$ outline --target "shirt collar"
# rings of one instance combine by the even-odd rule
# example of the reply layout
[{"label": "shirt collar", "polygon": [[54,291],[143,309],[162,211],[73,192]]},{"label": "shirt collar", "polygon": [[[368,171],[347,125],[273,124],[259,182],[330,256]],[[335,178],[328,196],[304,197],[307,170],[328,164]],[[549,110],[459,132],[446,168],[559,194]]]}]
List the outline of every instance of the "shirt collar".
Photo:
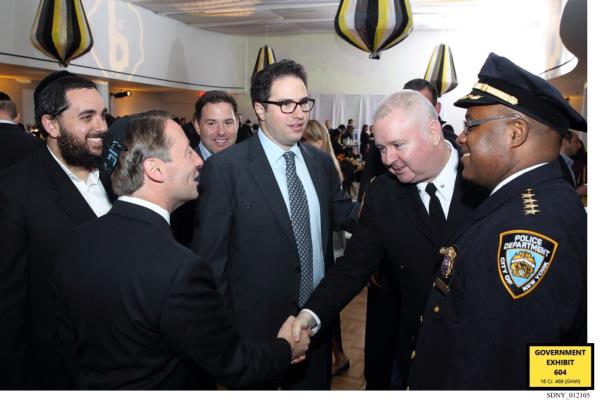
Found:
[{"label": "shirt collar", "polygon": [[[451,145],[449,141],[445,140],[446,145],[449,147],[451,154],[446,164],[439,174],[431,181],[435,186],[438,194],[446,200],[451,200],[453,192],[458,164],[458,153],[455,148]],[[421,182],[417,184],[418,191],[424,191],[428,183],[429,182]]]},{"label": "shirt collar", "polygon": [[499,190],[499,189],[518,177],[534,169],[544,165],[548,163],[546,162],[544,163],[536,164],[536,165],[528,167],[517,172],[511,175],[500,182],[493,190],[490,195],[491,196],[492,195]]},{"label": "shirt collar", "polygon": [[91,185],[96,184],[100,181],[99,175],[99,171],[97,168],[89,172],[88,178],[85,182],[72,172],[69,169],[52,151],[49,147],[47,147],[50,153],[54,159],[71,180],[77,182],[84,182],[87,186]]},{"label": "shirt collar", "polygon": [[562,153],[560,153],[560,156],[562,156],[564,160],[567,164],[568,166],[572,166],[574,162],[574,161],[571,157],[566,154]]},{"label": "shirt collar", "polygon": [[14,121],[10,120],[2,119],[0,119],[0,123],[4,123],[8,124],[17,125]]},{"label": "shirt collar", "polygon": [[118,200],[138,205],[149,209],[155,212],[161,216],[170,226],[170,216],[169,212],[165,209],[152,202],[136,197],[122,195],[124,196],[119,196]]},{"label": "shirt collar", "polygon": [[205,162],[211,155],[212,157],[212,153],[204,146],[202,142],[200,142],[198,146],[202,157],[204,160]]},{"label": "shirt collar", "polygon": [[[276,164],[283,156],[288,150],[282,148],[281,146],[277,144],[272,140],[259,128],[258,131],[258,136],[261,144],[266,154],[268,160],[271,165]],[[297,160],[304,161],[300,149],[297,144],[294,144],[289,150],[295,154]]]}]

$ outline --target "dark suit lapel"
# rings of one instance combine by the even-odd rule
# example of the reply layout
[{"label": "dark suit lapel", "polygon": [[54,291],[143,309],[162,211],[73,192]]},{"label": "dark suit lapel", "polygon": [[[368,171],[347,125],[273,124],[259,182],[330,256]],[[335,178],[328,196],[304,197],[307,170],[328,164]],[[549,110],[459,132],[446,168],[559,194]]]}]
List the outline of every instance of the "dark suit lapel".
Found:
[{"label": "dark suit lapel", "polygon": [[288,238],[294,249],[296,249],[296,244],[291,223],[286,205],[268,160],[259,140],[258,135],[256,135],[243,142],[248,142],[248,147],[249,173],[264,196],[265,201],[271,209],[274,215],[280,224],[282,230]]},{"label": "dark suit lapel", "polygon": [[302,153],[318,197],[319,201],[321,221],[321,232],[323,252],[327,249],[329,237],[328,233],[329,227],[329,210],[327,207],[328,203],[326,198],[327,188],[325,180],[326,178],[315,157],[314,157],[303,147],[306,146],[299,143],[298,145]]},{"label": "dark suit lapel", "polygon": [[413,225],[420,231],[436,246],[440,243],[440,239],[434,228],[428,213],[419,195],[416,185],[412,184],[402,184],[395,178],[389,182],[393,187],[393,192],[397,193],[397,197],[398,207],[392,209],[401,213],[398,217],[399,228],[408,223]]},{"label": "dark suit lapel", "polygon": [[50,154],[48,149],[44,149],[42,153],[42,162],[48,175],[50,190],[55,191],[57,195],[56,201],[61,208],[78,224],[88,221],[96,217],[96,215],[67,175]]}]

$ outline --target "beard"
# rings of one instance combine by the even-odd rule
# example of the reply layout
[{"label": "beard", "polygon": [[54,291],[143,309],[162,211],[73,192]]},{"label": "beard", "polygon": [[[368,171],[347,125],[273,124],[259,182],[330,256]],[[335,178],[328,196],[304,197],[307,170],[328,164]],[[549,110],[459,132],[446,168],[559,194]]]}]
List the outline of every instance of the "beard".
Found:
[{"label": "beard", "polygon": [[[61,126],[61,134],[58,138],[57,143],[63,158],[68,165],[85,168],[88,170],[94,170],[99,168],[102,163],[102,155],[96,155],[90,152],[84,141],[80,141],[77,137],[65,128],[66,127]],[[107,132],[102,132],[100,133],[88,133],[85,139],[97,137],[104,138]]]}]

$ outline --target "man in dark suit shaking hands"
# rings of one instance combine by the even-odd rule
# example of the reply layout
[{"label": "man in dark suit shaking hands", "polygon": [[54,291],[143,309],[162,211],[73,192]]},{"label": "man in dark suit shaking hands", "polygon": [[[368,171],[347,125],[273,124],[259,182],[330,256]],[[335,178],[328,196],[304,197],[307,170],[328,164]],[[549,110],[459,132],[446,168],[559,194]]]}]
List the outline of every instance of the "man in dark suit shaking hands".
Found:
[{"label": "man in dark suit shaking hands", "polygon": [[[238,330],[245,340],[262,340],[271,338],[288,315],[296,313],[322,278],[327,267],[333,264],[332,233],[336,214],[345,215],[351,208],[351,201],[344,197],[331,157],[315,148],[298,143],[302,137],[314,102],[307,94],[306,74],[302,66],[290,60],[284,60],[266,67],[252,77],[251,96],[260,127],[258,134],[211,157],[203,167],[198,210],[198,226],[195,231],[193,248],[199,255],[208,259],[220,288],[232,310]],[[326,389],[330,388],[331,364],[331,337],[325,334],[313,340],[306,363],[292,367],[280,386],[285,389]]]},{"label": "man in dark suit shaking hands", "polygon": [[[387,262],[384,266],[396,280],[400,293],[400,324],[396,368],[398,375],[396,386],[405,387],[408,377],[408,367],[420,327],[421,317],[429,295],[437,268],[442,257],[439,252],[444,240],[470,219],[473,209],[487,196],[485,191],[464,181],[461,177],[457,150],[444,137],[435,109],[423,95],[413,90],[402,90],[386,98],[376,111],[374,117],[375,143],[389,172],[376,178],[368,187],[364,197],[359,223],[355,227],[344,256],[320,284],[304,307],[327,323],[361,290],[384,257]],[[312,327],[317,323],[305,309],[298,317],[295,329]]]},{"label": "man in dark suit shaking hands", "polygon": [[176,207],[198,196],[196,179],[202,160],[192,149],[181,127],[166,112],[154,111],[130,117],[128,123],[114,124],[107,139],[111,144],[105,166],[117,163],[112,176],[113,189],[120,197],[107,215],[78,229],[57,255],[54,279],[61,345],[77,388],[98,389],[194,389],[206,381],[202,376],[208,374],[217,381],[234,388],[278,383],[292,360],[299,357],[309,348],[307,338],[298,346],[291,347],[291,318],[270,338],[262,342],[242,341],[215,285],[210,268],[207,263],[175,240],[169,228],[169,215]]}]

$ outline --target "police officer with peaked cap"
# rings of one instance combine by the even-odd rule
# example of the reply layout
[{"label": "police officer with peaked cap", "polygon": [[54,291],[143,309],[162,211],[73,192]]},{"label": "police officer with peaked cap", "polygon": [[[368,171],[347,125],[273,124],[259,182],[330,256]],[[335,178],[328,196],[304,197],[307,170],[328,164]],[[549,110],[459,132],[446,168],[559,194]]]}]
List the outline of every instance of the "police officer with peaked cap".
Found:
[{"label": "police officer with peaked cap", "polygon": [[576,344],[586,342],[586,258],[587,254],[586,213],[573,188],[564,180],[558,161],[561,137],[570,128],[586,132],[587,123],[548,82],[515,65],[509,60],[491,53],[479,73],[479,80],[468,95],[458,100],[454,105],[467,109],[464,130],[458,140],[462,149],[463,177],[492,190],[491,195],[476,209],[474,219],[440,251],[444,256],[422,319],[423,324],[412,360],[409,384],[411,389],[527,389],[529,384],[528,343]]}]

